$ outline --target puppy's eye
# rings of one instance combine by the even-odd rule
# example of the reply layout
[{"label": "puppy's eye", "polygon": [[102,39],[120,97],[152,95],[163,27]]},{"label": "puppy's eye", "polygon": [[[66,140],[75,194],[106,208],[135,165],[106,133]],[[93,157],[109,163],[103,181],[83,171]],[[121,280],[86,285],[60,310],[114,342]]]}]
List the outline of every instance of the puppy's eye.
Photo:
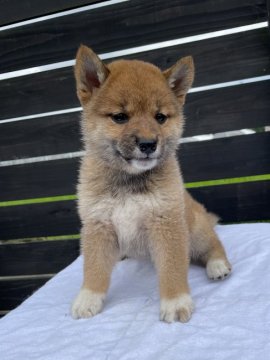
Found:
[{"label": "puppy's eye", "polygon": [[122,124],[128,122],[129,119],[127,114],[123,113],[119,113],[115,114],[112,114],[110,115],[112,119],[115,123]]},{"label": "puppy's eye", "polygon": [[167,116],[161,113],[157,113],[155,117],[155,118],[159,124],[164,124],[166,122],[167,118]]}]

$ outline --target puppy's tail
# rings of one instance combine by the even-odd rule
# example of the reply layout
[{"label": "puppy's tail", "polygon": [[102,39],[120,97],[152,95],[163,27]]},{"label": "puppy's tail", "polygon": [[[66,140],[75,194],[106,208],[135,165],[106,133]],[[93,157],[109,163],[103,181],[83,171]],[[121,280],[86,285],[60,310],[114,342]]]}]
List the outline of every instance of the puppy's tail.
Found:
[{"label": "puppy's tail", "polygon": [[220,220],[220,219],[216,214],[209,212],[207,214],[209,222],[213,227],[218,224],[218,223]]}]

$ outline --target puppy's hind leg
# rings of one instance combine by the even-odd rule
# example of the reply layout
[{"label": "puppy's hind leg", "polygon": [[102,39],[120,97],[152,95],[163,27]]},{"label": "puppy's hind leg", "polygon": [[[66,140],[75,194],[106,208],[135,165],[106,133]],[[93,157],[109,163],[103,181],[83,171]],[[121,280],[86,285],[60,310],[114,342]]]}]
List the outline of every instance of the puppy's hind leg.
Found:
[{"label": "puppy's hind leg", "polygon": [[204,254],[201,255],[201,259],[206,265],[206,271],[209,279],[214,280],[222,280],[226,278],[231,272],[232,267],[228,260],[224,249],[214,230],[215,229],[208,229],[207,234],[209,245],[208,251]]},{"label": "puppy's hind leg", "polygon": [[228,260],[224,249],[217,235],[214,230],[214,226],[217,221],[217,217],[213,214],[207,213],[203,206],[193,200],[192,213],[190,217],[193,219],[189,223],[191,243],[190,250],[192,259],[202,262],[206,267],[206,271],[210,280],[221,280],[227,277],[231,272],[231,265]]}]

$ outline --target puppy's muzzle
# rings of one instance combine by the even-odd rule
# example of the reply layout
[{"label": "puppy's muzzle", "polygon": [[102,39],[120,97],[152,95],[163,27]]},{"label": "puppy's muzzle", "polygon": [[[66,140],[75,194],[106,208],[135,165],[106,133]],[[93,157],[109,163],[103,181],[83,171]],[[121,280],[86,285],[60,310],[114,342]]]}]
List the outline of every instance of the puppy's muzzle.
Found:
[{"label": "puppy's muzzle", "polygon": [[158,140],[154,139],[136,138],[136,143],[140,151],[144,154],[149,155],[155,152],[157,148],[157,141]]}]

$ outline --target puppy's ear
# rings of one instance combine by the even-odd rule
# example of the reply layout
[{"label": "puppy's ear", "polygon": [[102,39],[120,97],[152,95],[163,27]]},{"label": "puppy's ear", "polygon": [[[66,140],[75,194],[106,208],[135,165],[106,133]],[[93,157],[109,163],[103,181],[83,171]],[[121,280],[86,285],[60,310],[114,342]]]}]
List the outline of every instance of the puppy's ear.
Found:
[{"label": "puppy's ear", "polygon": [[106,79],[109,74],[109,70],[103,63],[97,55],[89,48],[83,45],[81,45],[76,55],[75,74],[77,89],[77,94],[80,101],[82,105],[85,105],[90,99],[95,88],[99,88]]},{"label": "puppy's ear", "polygon": [[190,56],[181,59],[174,65],[163,73],[168,82],[169,85],[174,92],[178,99],[181,104],[183,105],[185,101],[185,97],[188,91],[191,87],[194,79],[194,65],[193,58]]}]

